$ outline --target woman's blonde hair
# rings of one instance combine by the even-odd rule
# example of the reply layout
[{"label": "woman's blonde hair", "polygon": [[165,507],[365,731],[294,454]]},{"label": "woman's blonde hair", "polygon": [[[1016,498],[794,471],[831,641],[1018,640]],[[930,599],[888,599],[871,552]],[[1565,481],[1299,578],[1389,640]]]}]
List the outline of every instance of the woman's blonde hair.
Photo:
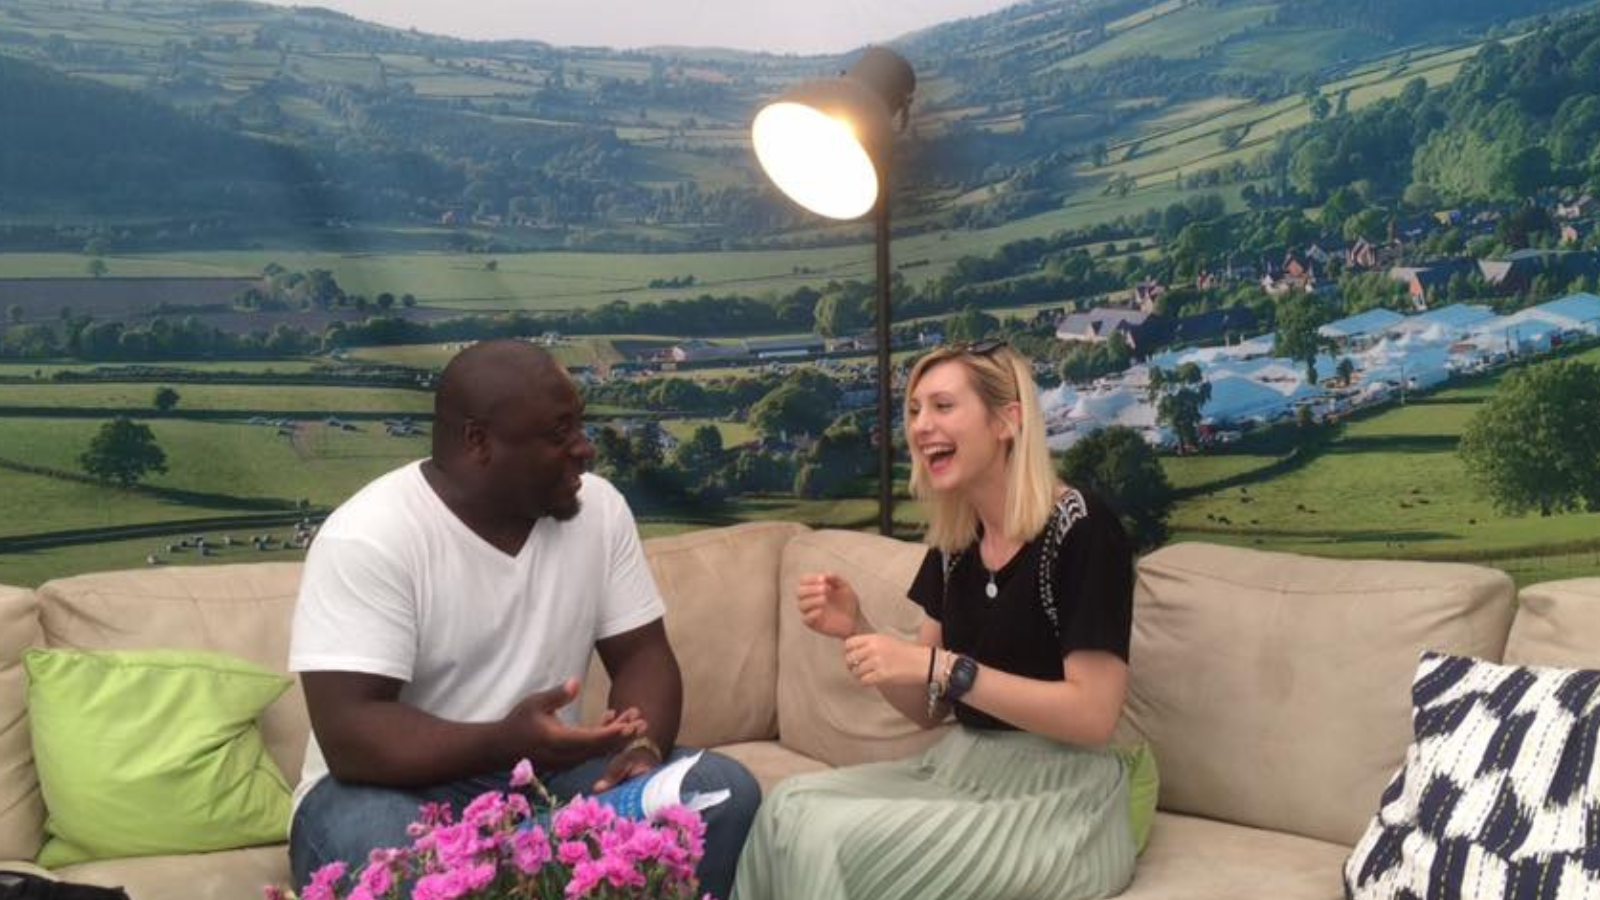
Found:
[{"label": "woman's blonde hair", "polygon": [[[1045,440],[1044,421],[1029,361],[1006,344],[980,352],[963,345],[940,348],[919,359],[910,374],[905,395],[904,421],[908,447],[914,447],[910,401],[921,379],[936,366],[948,363],[958,364],[967,372],[971,385],[991,416],[999,416],[1004,405],[1019,403],[1021,417],[1008,449],[1004,533],[1011,540],[1029,541],[1045,527],[1053,506],[1059,484]],[[933,490],[924,461],[913,451],[910,483],[911,495],[924,503],[928,513],[927,543],[951,553],[966,548],[978,537],[978,518],[972,506],[957,494]]]}]

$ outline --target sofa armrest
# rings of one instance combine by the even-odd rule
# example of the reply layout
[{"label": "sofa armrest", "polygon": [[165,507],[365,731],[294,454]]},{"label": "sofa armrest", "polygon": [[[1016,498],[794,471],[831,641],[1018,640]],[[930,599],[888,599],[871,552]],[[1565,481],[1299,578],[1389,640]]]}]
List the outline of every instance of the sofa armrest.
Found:
[{"label": "sofa armrest", "polygon": [[0,860],[0,873],[17,873],[37,876],[53,880],[58,880],[52,872],[33,863],[24,861]]}]

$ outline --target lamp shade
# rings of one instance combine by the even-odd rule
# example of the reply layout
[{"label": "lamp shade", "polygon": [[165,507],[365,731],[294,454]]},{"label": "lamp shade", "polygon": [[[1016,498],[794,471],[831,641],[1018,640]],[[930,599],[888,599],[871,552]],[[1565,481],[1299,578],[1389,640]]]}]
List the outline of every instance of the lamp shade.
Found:
[{"label": "lamp shade", "polygon": [[808,82],[789,91],[757,113],[752,129],[752,141],[758,159],[769,178],[789,197],[810,211],[834,219],[853,219],[869,213],[880,196],[887,167],[892,116],[906,107],[916,80],[907,61],[884,48],[869,48],[858,63],[841,77]]}]

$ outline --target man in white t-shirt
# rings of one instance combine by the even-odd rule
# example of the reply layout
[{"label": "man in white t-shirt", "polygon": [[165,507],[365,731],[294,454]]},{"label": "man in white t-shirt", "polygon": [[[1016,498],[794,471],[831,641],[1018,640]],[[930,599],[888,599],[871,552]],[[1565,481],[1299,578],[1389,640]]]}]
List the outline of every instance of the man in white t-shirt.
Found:
[{"label": "man in white t-shirt", "polygon": [[[563,369],[545,351],[518,341],[491,341],[463,351],[446,367],[436,394],[432,457],[380,476],[329,516],[308,554],[293,626],[289,668],[300,673],[313,726],[291,829],[291,863],[298,886],[324,863],[343,859],[355,870],[374,847],[401,846],[422,802],[450,802],[458,811],[480,792],[505,789],[512,765],[527,757],[558,797],[603,790],[662,763],[675,741],[681,710],[682,679],[662,623],[663,603],[647,566],[628,504],[608,481],[584,472],[594,453],[583,429],[583,402]],[[707,753],[685,778],[686,791],[731,790],[731,798],[706,812],[706,853],[699,870],[703,888],[724,899],[761,792],[747,770],[729,758]],[[613,681],[609,711],[597,725],[578,725],[574,701],[593,650],[597,650]]]}]

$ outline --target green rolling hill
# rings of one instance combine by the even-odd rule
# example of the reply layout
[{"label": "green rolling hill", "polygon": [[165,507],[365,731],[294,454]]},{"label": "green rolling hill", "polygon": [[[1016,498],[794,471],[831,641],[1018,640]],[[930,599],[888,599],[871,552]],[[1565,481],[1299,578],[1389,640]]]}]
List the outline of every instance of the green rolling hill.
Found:
[{"label": "green rolling hill", "polygon": [[[122,246],[157,250],[297,244],[342,249],[551,249],[712,250],[858,241],[858,227],[821,227],[774,194],[755,170],[744,129],[758,103],[791,83],[836,69],[850,57],[799,57],[680,49],[624,52],[523,42],[469,42],[374,26],[325,10],[189,0],[15,0],[0,7],[0,102],[23,138],[0,150],[0,226],[11,249],[78,249],[86,222],[119,229]],[[920,82],[912,126],[902,139],[898,217],[912,229],[985,228],[1035,219],[1040,230],[1060,227],[1065,210],[1106,217],[1160,203],[1177,179],[1215,170],[1237,185],[1280,134],[1307,123],[1318,95],[1351,111],[1398,93],[1408,80],[1445,84],[1487,36],[1510,38],[1539,19],[1589,7],[1569,0],[1362,2],[1334,4],[1325,0],[1035,0],[992,14],[936,27],[893,42],[918,67]]]}]

